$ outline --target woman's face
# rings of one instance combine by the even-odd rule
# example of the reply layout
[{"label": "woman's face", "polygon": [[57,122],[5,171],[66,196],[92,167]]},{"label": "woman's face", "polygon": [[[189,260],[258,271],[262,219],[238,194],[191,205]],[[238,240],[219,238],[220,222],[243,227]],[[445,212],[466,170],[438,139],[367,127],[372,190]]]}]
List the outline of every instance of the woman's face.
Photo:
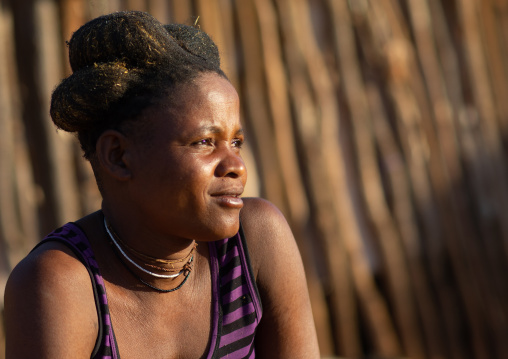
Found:
[{"label": "woman's face", "polygon": [[199,76],[193,83],[179,86],[173,91],[172,100],[166,97],[157,105],[147,110],[143,115],[145,124],[142,134],[133,140],[133,151],[129,152],[132,174],[129,186],[130,194],[140,212],[136,214],[144,219],[153,231],[182,238],[190,238],[203,241],[220,239],[232,236],[239,230],[239,213],[243,203],[240,197],[244,189],[247,173],[240,152],[244,137],[239,115],[239,98],[233,86],[225,79],[215,74],[207,73]]}]

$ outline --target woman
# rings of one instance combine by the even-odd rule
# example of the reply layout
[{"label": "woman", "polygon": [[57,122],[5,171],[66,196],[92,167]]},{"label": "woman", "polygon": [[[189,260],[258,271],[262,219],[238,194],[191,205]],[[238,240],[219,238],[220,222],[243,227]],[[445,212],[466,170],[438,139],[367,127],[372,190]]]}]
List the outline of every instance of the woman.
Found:
[{"label": "woman", "polygon": [[254,358],[318,358],[319,354],[302,263],[290,229],[280,212],[269,202],[256,198],[241,198],[247,174],[240,152],[244,137],[239,118],[239,97],[220,68],[219,54],[215,45],[199,28],[180,25],[163,26],[147,13],[123,12],[104,16],[87,23],[74,34],[68,47],[73,74],[59,85],[52,96],[51,115],[57,127],[77,134],[85,156],[90,162],[103,198],[102,209],[53,232],[14,269],[6,286],[5,307],[7,358]]}]

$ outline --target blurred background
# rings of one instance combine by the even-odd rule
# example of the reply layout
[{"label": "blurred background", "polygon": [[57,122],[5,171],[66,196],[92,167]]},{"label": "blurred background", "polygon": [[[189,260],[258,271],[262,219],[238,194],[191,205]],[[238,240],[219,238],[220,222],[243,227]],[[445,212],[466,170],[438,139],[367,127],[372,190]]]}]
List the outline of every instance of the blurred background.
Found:
[{"label": "blurred background", "polygon": [[[99,208],[100,198],[91,172],[73,136],[55,130],[48,114],[51,91],[69,72],[65,42],[81,24],[101,14],[128,9],[148,11],[162,22],[198,23],[215,41],[221,49],[223,68],[240,94],[248,144],[244,153],[249,169],[248,195],[259,195],[272,201],[285,213],[301,248],[323,357],[338,355],[349,358],[480,359],[505,358],[508,351],[508,170],[508,0],[213,0],[0,0],[0,323],[5,282],[10,270],[42,237],[56,227]],[[0,324],[0,358],[4,356],[3,331]]]}]

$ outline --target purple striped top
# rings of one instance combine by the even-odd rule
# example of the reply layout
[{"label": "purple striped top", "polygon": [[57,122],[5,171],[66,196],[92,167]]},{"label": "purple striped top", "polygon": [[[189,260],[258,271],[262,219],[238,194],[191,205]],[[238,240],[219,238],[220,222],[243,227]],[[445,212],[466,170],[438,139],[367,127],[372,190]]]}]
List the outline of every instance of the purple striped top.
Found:
[{"label": "purple striped top", "polygon": [[[231,359],[248,358],[255,358],[254,336],[262,314],[262,309],[259,294],[252,273],[245,240],[241,227],[239,233],[231,238],[209,243],[212,289],[212,331],[211,343],[207,359],[227,358]],[[68,223],[47,236],[39,245],[48,241],[59,241],[68,246],[84,264],[90,275],[93,287],[99,321],[99,333],[91,359],[120,359],[109,311],[108,302],[103,279],[86,235],[75,223]]]}]

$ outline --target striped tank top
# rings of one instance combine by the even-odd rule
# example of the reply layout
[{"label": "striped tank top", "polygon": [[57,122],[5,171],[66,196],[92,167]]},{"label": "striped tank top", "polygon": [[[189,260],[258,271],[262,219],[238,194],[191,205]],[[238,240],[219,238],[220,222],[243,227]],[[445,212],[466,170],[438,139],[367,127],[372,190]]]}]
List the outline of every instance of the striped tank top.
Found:
[{"label": "striped tank top", "polygon": [[[209,243],[210,260],[212,285],[212,324],[211,343],[207,359],[227,358],[231,359],[242,358],[255,358],[254,340],[256,329],[261,318],[262,310],[259,294],[255,283],[250,264],[245,239],[241,227],[239,233],[231,238]],[[99,332],[95,346],[91,356],[92,359],[120,359],[109,311],[108,302],[103,279],[88,240],[86,236],[77,224],[69,223],[49,234],[38,246],[49,241],[58,241],[68,246],[87,268],[92,282],[99,322]]]}]

